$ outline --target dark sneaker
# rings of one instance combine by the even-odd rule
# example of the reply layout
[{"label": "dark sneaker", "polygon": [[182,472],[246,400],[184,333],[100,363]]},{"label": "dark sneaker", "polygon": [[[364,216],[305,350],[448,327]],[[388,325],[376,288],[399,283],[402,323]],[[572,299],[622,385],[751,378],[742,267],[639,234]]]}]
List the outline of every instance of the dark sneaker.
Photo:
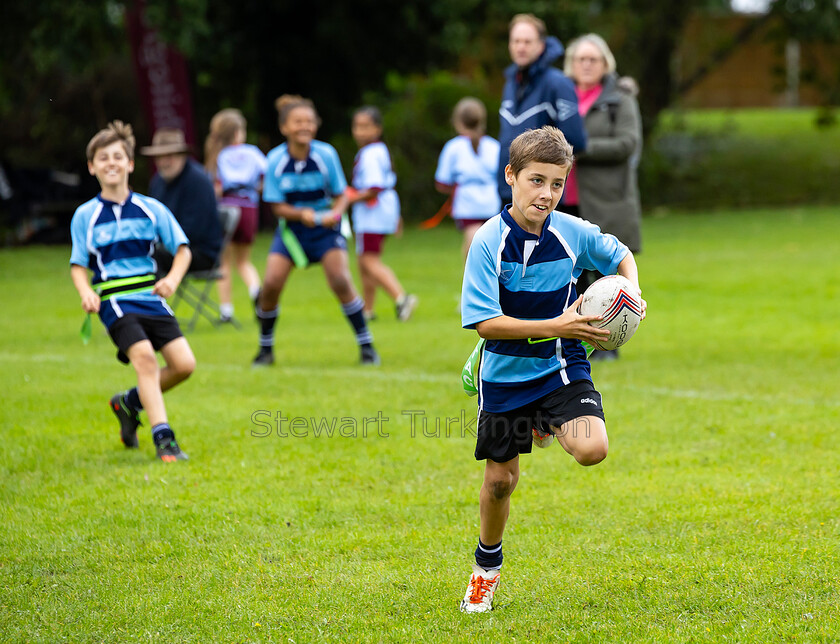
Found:
[{"label": "dark sneaker", "polygon": [[360,361],[362,365],[371,365],[376,366],[380,365],[380,359],[378,354],[372,345],[366,345],[361,347],[361,354]]},{"label": "dark sneaker", "polygon": [[139,415],[130,408],[125,402],[123,393],[117,393],[109,400],[109,405],[116,416],[120,424],[120,434],[121,440],[126,448],[138,448],[139,444],[136,432],[141,423],[139,419]]},{"label": "dark sneaker", "polygon": [[408,294],[404,298],[401,304],[396,305],[396,314],[399,321],[408,321],[410,318],[420,299],[416,295]]},{"label": "dark sneaker", "polygon": [[275,361],[272,349],[265,348],[261,348],[259,352],[252,362],[252,366],[256,367],[267,366],[273,365]]},{"label": "dark sneaker", "polygon": [[173,435],[173,437],[165,439],[156,445],[156,450],[157,458],[164,462],[174,462],[178,460],[188,460],[187,454],[182,452]]}]

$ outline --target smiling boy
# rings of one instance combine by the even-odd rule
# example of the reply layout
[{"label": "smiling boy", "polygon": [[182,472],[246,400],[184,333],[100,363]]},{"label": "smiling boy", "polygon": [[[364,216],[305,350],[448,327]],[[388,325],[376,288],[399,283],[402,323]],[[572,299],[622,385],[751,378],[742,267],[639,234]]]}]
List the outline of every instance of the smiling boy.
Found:
[{"label": "smiling boy", "polygon": [[510,162],[505,169],[505,180],[512,190],[512,203],[481,227],[472,244],[467,258],[462,294],[462,324],[486,340],[479,371],[476,460],[485,460],[484,480],[480,493],[480,532],[473,571],[460,609],[465,612],[488,612],[499,584],[502,561],[502,538],[510,507],[510,498],[519,479],[519,453],[530,453],[532,444],[548,448],[555,438],[582,466],[595,465],[607,457],[608,442],[601,396],[592,383],[589,363],[581,341],[593,342],[609,334],[588,324],[599,317],[579,315],[575,281],[584,269],[597,270],[606,275],[620,273],[639,289],[637,268],[632,253],[612,235],[603,234],[592,224],[554,210],[560,200],[573,159],[572,149],[559,129],[547,126],[520,134],[510,145]]},{"label": "smiling boy", "polygon": [[[119,422],[122,443],[128,448],[138,448],[137,430],[141,410],[146,410],[158,458],[166,463],[186,459],[169,424],[163,400],[163,392],[185,380],[195,369],[195,360],[189,345],[165,300],[174,293],[190,264],[191,256],[187,239],[171,212],[161,202],[130,191],[129,176],[134,168],[135,139],[130,125],[115,120],[92,138],[86,149],[89,173],[97,178],[101,188],[99,195],[77,208],[71,223],[72,249],[70,262],[72,281],[78,292],[84,312],[98,314],[117,348],[119,361],[132,364],[137,376],[137,386],[112,396],[110,405]],[[151,254],[156,241],[161,241],[174,256],[171,269],[161,280],[154,277],[156,266]],[[166,363],[161,369],[158,364],[155,351],[160,351]],[[88,271],[92,273],[92,282],[88,282]]]}]

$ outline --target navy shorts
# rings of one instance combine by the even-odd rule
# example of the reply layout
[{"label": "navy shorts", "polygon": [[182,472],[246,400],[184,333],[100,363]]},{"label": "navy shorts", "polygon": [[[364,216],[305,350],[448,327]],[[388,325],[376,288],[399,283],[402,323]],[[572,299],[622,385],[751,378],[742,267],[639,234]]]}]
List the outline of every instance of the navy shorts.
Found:
[{"label": "navy shorts", "polygon": [[[508,461],[520,454],[532,452],[532,429],[536,427],[545,433],[549,432],[549,426],[559,427],[569,421],[586,416],[594,416],[604,420],[605,418],[600,394],[590,380],[576,380],[522,407],[504,412],[491,412],[479,410],[477,426],[477,441],[475,453],[476,460],[488,459],[500,463]],[[579,431],[586,431],[584,426]],[[577,426],[572,431],[578,431]]]},{"label": "navy shorts", "polygon": [[140,341],[149,340],[156,352],[171,341],[183,336],[176,318],[169,316],[155,316],[136,314],[126,314],[109,327],[108,331],[114,343],[118,349],[117,358],[125,364],[129,363],[127,352],[130,347]]},{"label": "navy shorts", "polygon": [[[314,263],[320,262],[321,258],[330,250],[337,249],[347,252],[347,242],[339,230],[320,226],[303,229],[298,228],[294,232],[309,262]],[[277,229],[269,252],[281,254],[291,260],[292,256],[286,247],[282,237],[282,228]]]}]

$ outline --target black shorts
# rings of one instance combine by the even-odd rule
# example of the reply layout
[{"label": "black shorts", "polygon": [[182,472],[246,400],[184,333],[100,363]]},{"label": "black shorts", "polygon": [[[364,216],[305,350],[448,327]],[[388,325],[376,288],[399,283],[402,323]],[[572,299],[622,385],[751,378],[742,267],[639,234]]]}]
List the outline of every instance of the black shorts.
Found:
[{"label": "black shorts", "polygon": [[605,421],[601,397],[590,380],[576,380],[525,406],[505,412],[490,412],[479,410],[477,426],[477,443],[474,457],[478,460],[489,459],[496,462],[506,462],[523,453],[530,453],[532,449],[532,429],[536,427],[547,433],[549,426],[559,427],[568,421],[585,416],[595,416]]},{"label": "black shorts", "polygon": [[121,362],[128,364],[127,350],[134,344],[144,340],[149,340],[156,351],[175,339],[183,336],[176,318],[169,316],[152,316],[136,314],[127,314],[115,322],[108,330],[113,341],[118,348],[117,357]]}]

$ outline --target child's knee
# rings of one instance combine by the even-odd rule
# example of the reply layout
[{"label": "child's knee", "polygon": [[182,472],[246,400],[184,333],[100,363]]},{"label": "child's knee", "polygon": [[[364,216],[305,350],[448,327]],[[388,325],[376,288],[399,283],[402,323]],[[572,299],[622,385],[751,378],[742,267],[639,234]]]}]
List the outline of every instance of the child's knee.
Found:
[{"label": "child's knee", "polygon": [[601,462],[607,457],[608,451],[608,445],[606,439],[602,440],[596,440],[588,441],[580,446],[575,452],[574,456],[577,462],[584,466],[590,466],[595,465]]},{"label": "child's knee", "polygon": [[340,296],[348,294],[352,288],[352,283],[349,275],[342,273],[328,276],[328,282],[330,287],[336,294]]},{"label": "child's knee", "polygon": [[511,472],[507,472],[497,475],[487,482],[489,491],[495,500],[502,500],[510,496],[513,492],[518,481],[518,475]]},{"label": "child's knee", "polygon": [[130,360],[132,366],[138,375],[144,376],[156,373],[159,368],[156,356],[150,345],[149,350],[131,350]]},{"label": "child's knee", "polygon": [[175,367],[176,372],[182,380],[187,380],[194,371],[196,367],[196,361],[194,355],[190,354],[187,356],[181,357],[176,364]]}]

